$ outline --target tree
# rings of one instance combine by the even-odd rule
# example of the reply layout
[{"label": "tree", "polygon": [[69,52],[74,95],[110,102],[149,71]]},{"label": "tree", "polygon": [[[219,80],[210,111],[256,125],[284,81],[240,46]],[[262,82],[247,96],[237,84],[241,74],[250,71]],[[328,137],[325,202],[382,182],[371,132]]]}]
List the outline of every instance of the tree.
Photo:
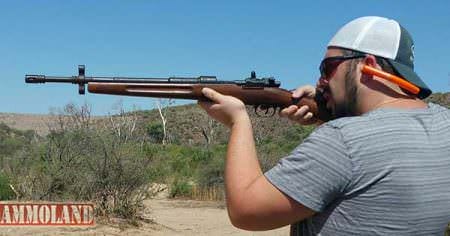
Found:
[{"label": "tree", "polygon": [[175,102],[171,99],[163,99],[159,98],[156,103],[157,108],[161,119],[162,124],[163,132],[162,144],[164,145],[166,144],[168,140],[167,125],[167,114],[168,108]]}]

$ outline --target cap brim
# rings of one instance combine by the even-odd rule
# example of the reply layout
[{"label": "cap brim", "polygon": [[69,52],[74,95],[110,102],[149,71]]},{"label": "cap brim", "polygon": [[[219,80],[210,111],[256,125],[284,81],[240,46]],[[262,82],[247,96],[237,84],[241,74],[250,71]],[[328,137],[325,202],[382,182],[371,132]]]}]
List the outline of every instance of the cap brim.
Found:
[{"label": "cap brim", "polygon": [[420,88],[420,90],[418,96],[421,100],[429,96],[432,92],[428,87],[413,70],[409,67],[405,65],[399,63],[391,59],[388,59],[389,62],[393,67],[398,74],[403,78],[407,80]]}]

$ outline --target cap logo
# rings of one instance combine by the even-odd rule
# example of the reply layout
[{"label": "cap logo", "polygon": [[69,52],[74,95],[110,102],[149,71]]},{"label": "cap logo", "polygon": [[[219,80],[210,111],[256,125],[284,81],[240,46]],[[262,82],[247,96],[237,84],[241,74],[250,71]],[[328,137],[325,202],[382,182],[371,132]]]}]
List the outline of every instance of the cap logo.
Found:
[{"label": "cap logo", "polygon": [[414,62],[415,52],[414,51],[415,47],[413,43],[411,46],[411,52],[410,61],[413,62]]}]

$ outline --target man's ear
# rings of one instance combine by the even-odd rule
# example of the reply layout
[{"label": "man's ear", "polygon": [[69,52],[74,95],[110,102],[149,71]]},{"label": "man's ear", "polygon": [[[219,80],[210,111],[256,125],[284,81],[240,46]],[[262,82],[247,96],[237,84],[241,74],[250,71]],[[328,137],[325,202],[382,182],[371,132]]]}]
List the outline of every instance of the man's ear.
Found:
[{"label": "man's ear", "polygon": [[[381,69],[377,62],[376,57],[372,55],[368,54],[362,61],[362,66],[364,66],[366,65],[374,68]],[[373,79],[373,76],[368,74],[362,73],[361,74],[361,82],[364,83],[369,81]]]},{"label": "man's ear", "polygon": [[363,60],[363,62],[364,64],[369,66],[371,67],[378,68],[379,70],[380,65],[378,65],[377,61],[375,56],[368,54]]}]

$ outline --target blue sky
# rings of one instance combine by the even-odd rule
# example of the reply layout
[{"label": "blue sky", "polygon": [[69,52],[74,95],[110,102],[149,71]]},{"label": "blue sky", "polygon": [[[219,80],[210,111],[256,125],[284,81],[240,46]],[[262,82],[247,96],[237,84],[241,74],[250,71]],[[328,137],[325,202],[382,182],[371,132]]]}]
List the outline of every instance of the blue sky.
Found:
[{"label": "blue sky", "polygon": [[[262,1],[186,1],[178,0],[170,1],[127,1],[0,1],[1,54],[0,61],[0,78],[2,90],[0,94],[0,112],[31,113],[48,113],[50,108],[59,108],[70,102],[81,104],[86,102],[92,106],[93,113],[99,115],[106,114],[116,104],[122,102],[127,110],[132,109],[133,105],[141,109],[152,109],[155,99],[87,94],[83,96],[78,95],[76,86],[68,84],[54,84],[36,85],[24,83],[24,74],[74,75],[78,64],[86,64],[86,75],[115,76],[157,77],[214,75],[223,80],[236,80],[246,78],[253,69],[260,76],[273,76],[280,80],[283,88],[291,89],[304,84],[314,84],[318,76],[318,65],[324,53],[326,45],[335,32],[345,23],[357,17],[368,15],[378,15],[398,20],[412,35],[415,41],[416,71],[434,92],[450,92],[450,64],[447,58],[450,53],[450,1]],[[179,100],[175,104],[186,103]]]}]

